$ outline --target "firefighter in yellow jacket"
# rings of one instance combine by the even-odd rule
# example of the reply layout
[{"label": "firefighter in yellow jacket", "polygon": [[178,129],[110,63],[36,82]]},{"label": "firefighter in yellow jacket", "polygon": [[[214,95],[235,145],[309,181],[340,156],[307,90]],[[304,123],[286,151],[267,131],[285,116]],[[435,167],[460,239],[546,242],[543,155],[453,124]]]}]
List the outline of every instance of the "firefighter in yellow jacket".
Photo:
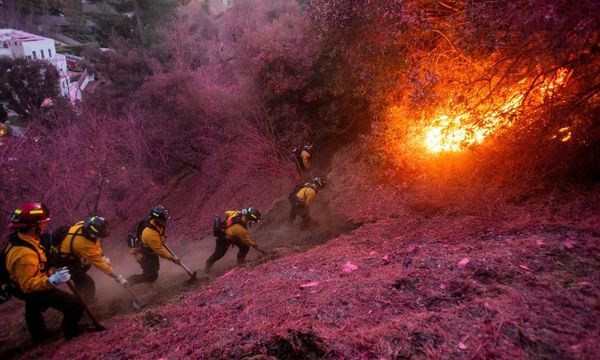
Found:
[{"label": "firefighter in yellow jacket", "polygon": [[37,342],[43,340],[49,336],[42,313],[50,307],[64,313],[61,327],[66,338],[71,338],[79,334],[83,331],[77,326],[83,314],[83,308],[74,296],[55,287],[70,280],[69,269],[63,268],[53,273],[46,266],[47,258],[44,249],[40,243],[40,236],[45,227],[45,223],[50,220],[48,209],[42,203],[25,203],[15,210],[11,217],[9,227],[12,229],[7,246],[4,250],[5,263],[1,265],[6,267],[10,280],[11,293],[25,301],[25,319],[32,341]]},{"label": "firefighter in yellow jacket", "polygon": [[310,182],[303,184],[297,185],[292,192],[289,197],[291,204],[291,208],[288,222],[292,225],[297,216],[301,217],[303,221],[303,227],[305,228],[315,224],[315,222],[310,215],[310,209],[316,197],[318,191],[325,186],[325,180],[320,177],[314,177]]},{"label": "firefighter in yellow jacket", "polygon": [[295,148],[293,152],[295,160],[301,175],[303,175],[305,171],[310,171],[311,167],[311,161],[313,149],[313,143],[307,142]]},{"label": "firefighter in yellow jacket", "polygon": [[101,246],[100,239],[108,237],[110,233],[110,227],[108,221],[103,217],[94,215],[88,217],[83,221],[77,223],[70,228],[65,238],[62,240],[59,251],[60,257],[60,265],[69,267],[72,279],[85,301],[93,301],[95,297],[96,288],[93,278],[86,273],[92,265],[112,278],[121,286],[127,286],[127,282],[123,276],[115,273],[108,257],[105,256]]},{"label": "firefighter in yellow jacket", "polygon": [[207,259],[204,271],[208,274],[215,262],[222,258],[226,253],[230,246],[235,246],[239,248],[237,256],[238,265],[243,265],[245,262],[245,258],[251,246],[257,248],[257,244],[249,238],[249,227],[254,223],[260,222],[261,214],[254,206],[237,211],[226,211],[223,220],[221,232],[216,234],[216,246],[212,255]]},{"label": "firefighter in yellow jacket", "polygon": [[169,260],[176,264],[180,264],[182,262],[164,246],[166,239],[165,231],[166,223],[170,217],[168,210],[161,205],[156,205],[150,212],[149,218],[143,225],[143,230],[141,230],[140,243],[140,247],[133,252],[142,269],[142,274],[136,274],[128,277],[128,281],[133,284],[147,282],[154,282],[158,277],[158,273],[160,266],[159,257]]}]

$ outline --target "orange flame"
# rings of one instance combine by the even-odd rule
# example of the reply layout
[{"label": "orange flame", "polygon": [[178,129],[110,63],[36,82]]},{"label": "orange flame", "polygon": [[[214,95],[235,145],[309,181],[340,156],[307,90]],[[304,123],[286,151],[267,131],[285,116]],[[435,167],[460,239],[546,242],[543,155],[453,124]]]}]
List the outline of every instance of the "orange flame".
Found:
[{"label": "orange flame", "polygon": [[560,140],[560,141],[565,142],[570,140],[572,136],[572,132],[568,130],[571,128],[567,126],[560,129],[559,130],[559,134],[560,132],[563,137]]},{"label": "orange flame", "polygon": [[[524,99],[524,91],[514,91],[512,95],[505,100],[504,104],[497,109],[486,113],[482,116],[466,113],[451,116],[444,114],[438,115],[431,125],[425,128],[424,144],[428,151],[435,153],[446,152],[459,152],[472,145],[482,143],[485,138],[501,129],[511,127],[511,116],[521,105]],[[572,69],[560,68],[551,79],[547,79],[537,88],[536,96],[543,102],[544,97],[553,95],[556,90],[565,85],[572,73]],[[568,132],[562,137],[561,141],[568,141],[572,134]],[[565,131],[561,129],[561,133]]]}]

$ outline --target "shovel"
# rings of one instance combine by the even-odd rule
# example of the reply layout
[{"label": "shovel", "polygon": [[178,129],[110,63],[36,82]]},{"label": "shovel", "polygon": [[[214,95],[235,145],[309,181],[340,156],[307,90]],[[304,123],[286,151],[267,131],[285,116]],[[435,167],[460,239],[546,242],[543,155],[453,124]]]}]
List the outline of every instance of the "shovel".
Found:
[{"label": "shovel", "polygon": [[256,245],[252,246],[253,248],[264,256],[267,255],[267,252],[266,252]]},{"label": "shovel", "polygon": [[147,304],[139,298],[131,288],[129,285],[125,287],[130,293],[134,299],[132,306],[136,309],[134,310],[139,310]]},{"label": "shovel", "polygon": [[99,323],[96,319],[87,305],[84,301],[80,294],[77,290],[72,280],[69,280],[66,284],[72,292],[84,309],[90,318],[94,326],[93,331],[103,331],[107,329]]},{"label": "shovel", "polygon": [[[190,281],[193,281],[197,279],[195,270],[193,273],[192,273],[188,267],[182,262],[181,261],[179,265],[180,265],[190,277]],[[166,249],[172,254],[170,255],[176,256],[167,244],[163,244]]]}]

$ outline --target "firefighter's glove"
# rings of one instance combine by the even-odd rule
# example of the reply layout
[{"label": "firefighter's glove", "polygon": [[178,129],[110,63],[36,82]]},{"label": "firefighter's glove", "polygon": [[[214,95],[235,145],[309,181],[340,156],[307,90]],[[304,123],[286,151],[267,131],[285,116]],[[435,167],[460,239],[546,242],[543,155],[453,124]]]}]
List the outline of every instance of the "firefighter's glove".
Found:
[{"label": "firefighter's glove", "polygon": [[172,262],[178,265],[181,265],[181,261],[178,257],[174,257],[172,260]]},{"label": "firefighter's glove", "polygon": [[55,286],[59,284],[65,283],[70,280],[71,276],[69,271],[68,268],[64,267],[59,269],[58,270],[58,271],[51,275],[48,279],[49,283]]},{"label": "firefighter's glove", "polygon": [[109,257],[105,256],[103,256],[104,262],[109,265],[111,265],[111,263]]},{"label": "firefighter's glove", "polygon": [[118,275],[115,280],[119,285],[123,287],[127,287],[129,283],[128,282],[123,276],[124,275]]}]

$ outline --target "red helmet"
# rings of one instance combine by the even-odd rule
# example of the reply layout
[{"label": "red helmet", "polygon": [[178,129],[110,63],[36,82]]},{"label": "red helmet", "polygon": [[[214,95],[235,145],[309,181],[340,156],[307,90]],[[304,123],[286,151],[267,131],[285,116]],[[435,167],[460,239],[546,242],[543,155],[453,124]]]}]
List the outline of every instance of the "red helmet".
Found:
[{"label": "red helmet", "polygon": [[16,209],[11,216],[10,221],[9,228],[24,228],[29,226],[33,224],[37,224],[46,222],[50,220],[49,211],[47,207],[41,203],[28,202],[23,204]]}]

